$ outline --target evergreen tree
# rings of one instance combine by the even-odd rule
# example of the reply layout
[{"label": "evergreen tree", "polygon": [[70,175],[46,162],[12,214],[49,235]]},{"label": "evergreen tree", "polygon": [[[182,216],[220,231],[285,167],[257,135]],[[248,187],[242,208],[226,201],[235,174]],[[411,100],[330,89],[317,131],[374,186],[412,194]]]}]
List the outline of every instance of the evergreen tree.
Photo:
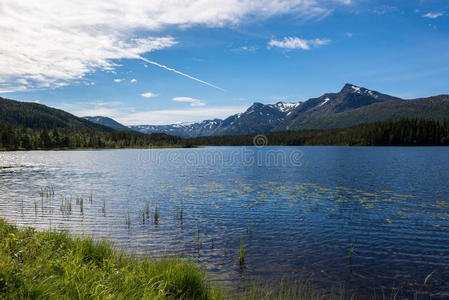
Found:
[{"label": "evergreen tree", "polygon": [[61,147],[61,143],[59,134],[56,122],[56,120],[53,124],[52,137],[53,143],[52,143],[54,147]]},{"label": "evergreen tree", "polygon": [[45,122],[43,122],[42,125],[42,129],[40,135],[40,144],[42,148],[47,148],[51,147],[51,140],[48,131],[47,126]]}]

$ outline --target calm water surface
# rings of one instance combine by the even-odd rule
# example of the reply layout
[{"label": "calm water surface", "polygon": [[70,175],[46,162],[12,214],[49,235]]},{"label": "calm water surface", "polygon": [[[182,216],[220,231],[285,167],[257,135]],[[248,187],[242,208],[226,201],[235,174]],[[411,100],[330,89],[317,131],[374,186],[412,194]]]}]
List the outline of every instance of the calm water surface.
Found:
[{"label": "calm water surface", "polygon": [[[0,152],[0,216],[15,224],[43,229],[67,229],[76,234],[86,234],[109,239],[117,245],[138,253],[157,255],[177,254],[200,262],[216,280],[235,288],[242,280],[255,277],[275,281],[285,276],[306,277],[319,286],[339,288],[343,283],[346,290],[369,294],[374,289],[400,287],[405,294],[409,291],[428,293],[436,298],[449,297],[449,148],[303,147],[209,147],[197,149]],[[241,239],[245,242],[245,265],[240,266],[237,258]],[[156,225],[153,216],[157,207],[160,216]],[[430,272],[431,277],[423,284]]]}]

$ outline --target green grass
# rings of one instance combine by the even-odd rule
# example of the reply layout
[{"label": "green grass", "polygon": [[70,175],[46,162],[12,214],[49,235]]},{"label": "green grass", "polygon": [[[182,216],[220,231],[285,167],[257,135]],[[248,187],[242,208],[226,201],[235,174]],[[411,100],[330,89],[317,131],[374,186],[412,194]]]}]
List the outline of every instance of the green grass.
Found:
[{"label": "green grass", "polygon": [[206,278],[204,271],[192,263],[176,258],[169,258],[156,260],[148,258],[136,257],[120,252],[104,241],[96,242],[89,238],[72,237],[67,234],[48,231],[44,232],[36,231],[30,228],[24,229],[19,229],[0,219],[0,298],[15,299],[169,299],[222,299],[223,297],[219,289],[212,287]]},{"label": "green grass", "polygon": [[[31,228],[18,228],[0,219],[0,299],[212,299],[266,299],[293,299],[302,300],[325,299],[360,299],[352,295],[345,295],[343,289],[326,291],[318,290],[306,280],[283,280],[280,285],[251,281],[243,283],[244,287],[239,291],[226,293],[221,288],[211,284],[204,271],[192,262],[178,258],[168,258],[156,259],[128,254],[113,247],[107,241],[95,241],[88,237],[73,237],[66,232],[44,231],[37,231]],[[386,300],[397,299],[398,291],[374,296],[369,298]],[[433,274],[427,276],[424,286]]]}]

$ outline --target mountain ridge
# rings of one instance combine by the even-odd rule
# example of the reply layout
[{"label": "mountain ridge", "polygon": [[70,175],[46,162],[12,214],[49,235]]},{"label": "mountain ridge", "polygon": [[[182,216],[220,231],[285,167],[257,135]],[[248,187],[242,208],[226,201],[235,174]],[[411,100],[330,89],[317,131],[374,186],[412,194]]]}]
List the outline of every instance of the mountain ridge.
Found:
[{"label": "mountain ridge", "polygon": [[65,111],[34,102],[24,102],[0,97],[0,120],[12,126],[23,126],[34,129],[41,128],[44,124],[49,128],[55,125],[59,128],[73,128],[93,130],[97,130],[105,132],[110,132],[114,130],[109,127],[101,125],[73,115]]},{"label": "mountain ridge", "polygon": [[303,102],[278,102],[274,104],[264,104],[256,101],[244,112],[232,115],[225,119],[204,120],[200,122],[177,123],[166,125],[139,125],[127,126],[132,130],[147,133],[157,132],[186,137],[257,134],[275,131],[310,129],[323,129],[342,128],[370,122],[393,120],[398,120],[402,118],[423,118],[441,121],[449,119],[449,95],[441,95],[407,100],[368,89],[348,83],[346,83],[341,90],[335,93],[326,93],[318,97],[309,99]]},{"label": "mountain ridge", "polygon": [[130,130],[130,128],[116,121],[111,118],[102,116],[84,116],[82,118],[94,123],[99,124],[118,130]]}]

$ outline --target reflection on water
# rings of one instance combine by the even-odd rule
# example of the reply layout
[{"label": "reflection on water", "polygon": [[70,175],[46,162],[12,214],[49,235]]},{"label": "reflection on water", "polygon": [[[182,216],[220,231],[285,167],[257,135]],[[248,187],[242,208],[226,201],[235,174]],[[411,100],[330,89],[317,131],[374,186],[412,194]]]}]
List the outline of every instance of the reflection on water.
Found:
[{"label": "reflection on water", "polygon": [[[344,285],[346,289],[366,292],[376,288],[401,287],[405,290],[431,292],[437,296],[449,295],[449,196],[447,148],[264,147],[260,148],[213,147],[201,149],[17,152],[0,152],[0,215],[12,223],[40,228],[67,229],[76,234],[87,234],[111,240],[117,245],[138,253],[157,255],[176,254],[196,260],[205,266],[213,277],[235,287],[241,279],[256,277],[273,280],[285,275],[310,277],[316,284],[324,287]],[[284,161],[258,163],[257,158],[274,150],[288,158]],[[241,239],[245,245],[245,265],[241,268],[239,264],[239,250]],[[189,158],[211,157],[207,160],[185,160]],[[246,155],[235,155],[236,151],[246,151]],[[423,281],[433,272],[425,287]]]}]

